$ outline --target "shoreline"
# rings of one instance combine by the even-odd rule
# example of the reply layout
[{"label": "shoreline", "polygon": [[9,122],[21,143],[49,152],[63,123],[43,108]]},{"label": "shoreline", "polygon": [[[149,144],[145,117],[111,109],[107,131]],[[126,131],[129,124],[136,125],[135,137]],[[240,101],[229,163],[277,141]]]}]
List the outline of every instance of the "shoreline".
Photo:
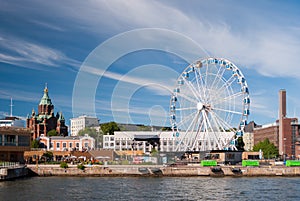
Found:
[{"label": "shoreline", "polygon": [[247,167],[237,166],[216,166],[212,167],[192,166],[174,166],[174,167],[158,165],[106,165],[108,166],[99,165],[85,166],[85,170],[78,169],[76,165],[71,165],[67,168],[62,168],[58,165],[27,165],[26,167],[28,170],[29,176],[38,176],[42,177],[53,176],[62,176],[95,177],[148,177],[186,177],[201,176],[224,177],[228,176],[239,177],[279,176],[288,177],[296,177],[300,176],[300,167],[272,166]]}]

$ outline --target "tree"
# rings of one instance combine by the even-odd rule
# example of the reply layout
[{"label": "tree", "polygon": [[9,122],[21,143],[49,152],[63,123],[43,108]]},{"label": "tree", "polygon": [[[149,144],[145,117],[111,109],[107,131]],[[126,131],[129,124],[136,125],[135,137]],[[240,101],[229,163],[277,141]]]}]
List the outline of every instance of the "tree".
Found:
[{"label": "tree", "polygon": [[279,154],[278,148],[272,143],[271,144],[268,138],[265,139],[265,140],[258,143],[254,145],[253,150],[254,151],[259,151],[261,149],[264,154],[265,157],[270,158],[274,158],[278,156]]},{"label": "tree", "polygon": [[91,137],[96,138],[98,137],[97,130],[95,128],[87,127],[83,129],[82,129],[78,132],[78,136],[85,136],[83,135],[87,134]]},{"label": "tree", "polygon": [[39,140],[35,139],[34,139],[31,144],[31,148],[39,148]]},{"label": "tree", "polygon": [[120,131],[120,129],[117,124],[116,122],[111,122],[107,123],[101,124],[101,129],[105,135],[106,134],[113,135],[114,133],[114,131]]},{"label": "tree", "polygon": [[240,136],[237,140],[237,144],[236,148],[240,151],[244,151],[244,145],[245,145],[243,141],[243,138],[241,137]]},{"label": "tree", "polygon": [[78,136],[85,136],[83,135],[87,134],[91,137],[93,137],[96,141],[96,148],[99,148],[99,144],[101,148],[101,146],[103,142],[103,133],[100,129],[99,133],[95,128],[87,127],[83,129],[78,132]]},{"label": "tree", "polygon": [[47,134],[48,137],[55,136],[59,135],[58,134],[56,130],[55,129],[51,129],[53,130],[50,130]]},{"label": "tree", "polygon": [[46,160],[46,161],[54,159],[53,158],[53,153],[50,151],[45,151],[47,152],[43,153],[42,158],[43,156]]}]

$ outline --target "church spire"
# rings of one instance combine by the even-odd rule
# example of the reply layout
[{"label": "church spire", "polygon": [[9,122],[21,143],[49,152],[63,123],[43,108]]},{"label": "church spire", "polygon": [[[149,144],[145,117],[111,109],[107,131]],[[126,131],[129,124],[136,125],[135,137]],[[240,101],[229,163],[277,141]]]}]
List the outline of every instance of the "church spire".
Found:
[{"label": "church spire", "polygon": [[48,90],[47,83],[45,83],[44,94],[41,100],[39,105],[52,105],[52,103],[50,98],[48,94]]}]

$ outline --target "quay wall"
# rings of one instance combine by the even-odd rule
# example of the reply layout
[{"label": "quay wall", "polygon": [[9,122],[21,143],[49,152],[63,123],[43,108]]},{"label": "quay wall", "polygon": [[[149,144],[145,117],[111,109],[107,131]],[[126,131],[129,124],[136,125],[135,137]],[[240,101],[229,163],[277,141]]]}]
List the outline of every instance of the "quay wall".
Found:
[{"label": "quay wall", "polygon": [[27,167],[31,175],[44,176],[112,176],[300,176],[300,167],[271,166],[250,167],[228,166],[207,167],[197,166],[180,166],[176,167],[154,166],[130,165],[125,166],[125,165],[120,166],[116,165],[106,166],[98,165],[86,166],[85,170],[78,169],[76,165],[71,165],[65,169],[58,166],[60,165],[28,165]]},{"label": "quay wall", "polygon": [[0,170],[0,181],[7,180],[15,179],[17,178],[24,177],[28,175],[28,168],[25,167],[27,166],[20,166],[16,167],[1,167]]}]

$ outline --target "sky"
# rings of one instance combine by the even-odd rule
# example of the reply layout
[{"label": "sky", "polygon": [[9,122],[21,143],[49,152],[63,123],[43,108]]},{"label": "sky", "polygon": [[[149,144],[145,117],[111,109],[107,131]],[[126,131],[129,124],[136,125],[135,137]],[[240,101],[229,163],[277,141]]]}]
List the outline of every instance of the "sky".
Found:
[{"label": "sky", "polygon": [[56,112],[63,112],[68,125],[70,118],[82,115],[97,116],[101,123],[112,121],[116,122],[166,126],[170,125],[169,114],[170,98],[178,77],[189,64],[199,59],[209,57],[226,58],[235,64],[243,73],[249,87],[251,102],[249,121],[254,121],[259,124],[273,123],[278,117],[278,91],[284,88],[287,92],[287,117],[299,117],[300,109],[298,88],[300,79],[300,25],[299,2],[290,0],[256,0],[252,1],[190,0],[186,1],[174,0],[149,1],[137,0],[85,0],[46,1],[30,0],[0,0],[0,118],[10,114],[10,99],[13,99],[13,115],[25,118],[34,108],[36,111],[46,83]]}]

